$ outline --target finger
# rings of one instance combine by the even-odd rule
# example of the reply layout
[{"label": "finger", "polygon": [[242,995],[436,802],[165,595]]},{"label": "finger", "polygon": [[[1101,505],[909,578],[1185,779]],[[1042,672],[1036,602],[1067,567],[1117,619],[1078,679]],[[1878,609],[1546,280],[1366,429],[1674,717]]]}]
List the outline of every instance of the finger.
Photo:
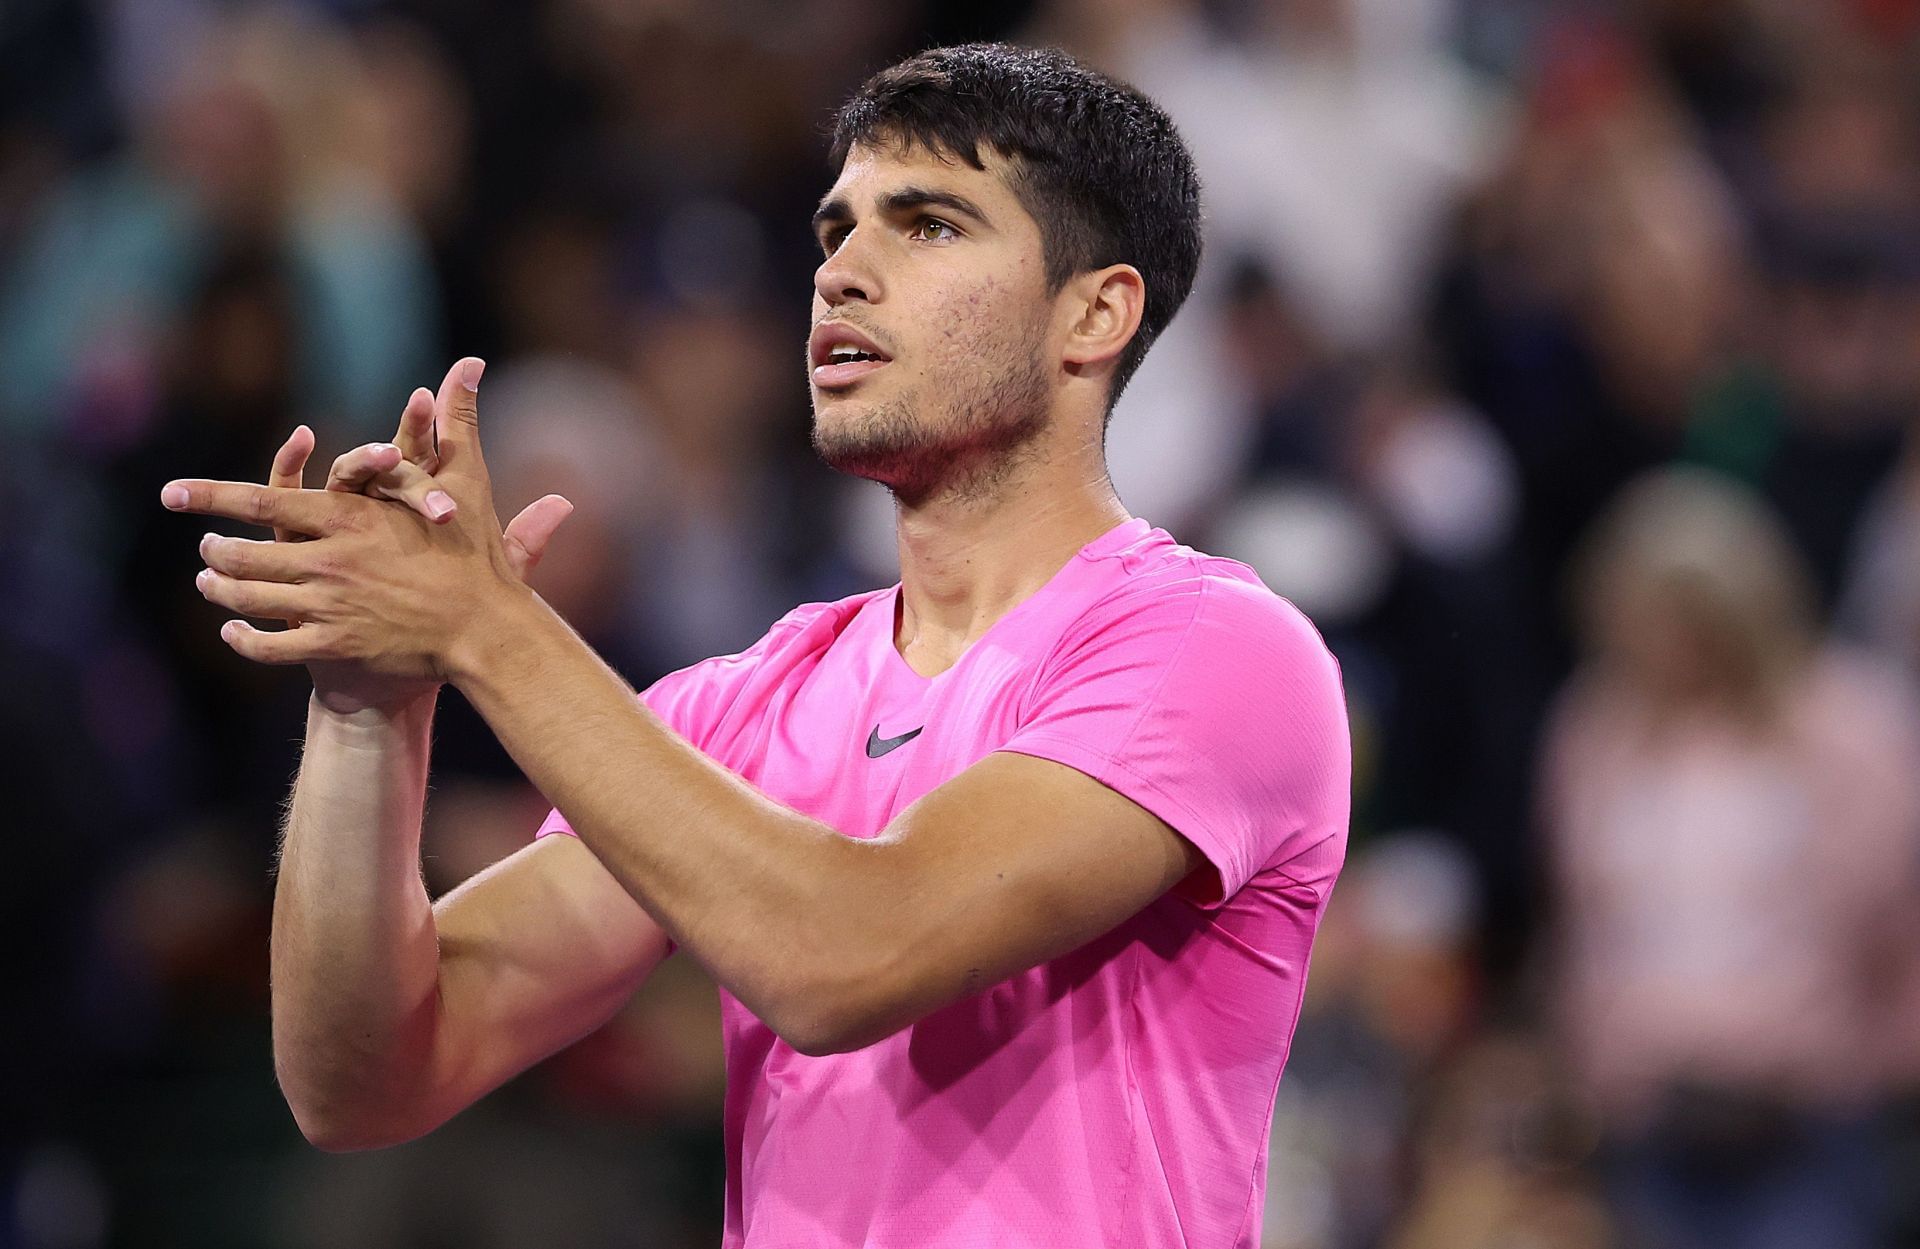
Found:
[{"label": "finger", "polygon": [[456,501],[441,485],[436,478],[415,464],[402,460],[395,467],[373,479],[365,491],[374,497],[402,502],[432,523],[438,524],[450,521],[457,511]]},{"label": "finger", "polygon": [[361,502],[350,495],[262,486],[250,483],[186,479],[169,482],[161,491],[161,501],[169,510],[219,516],[260,526],[285,529],[317,537],[343,529]]},{"label": "finger", "polygon": [[438,452],[434,393],[423,386],[415,389],[405,405],[394,441],[406,459],[430,472],[436,471],[438,464]]},{"label": "finger", "polygon": [[277,487],[298,489],[303,486],[304,467],[314,448],[315,438],[312,430],[306,424],[299,424],[276,453],[271,466],[268,484]]},{"label": "finger", "polygon": [[503,539],[509,562],[516,575],[524,581],[541,559],[553,535],[575,509],[570,501],[559,495],[547,495],[527,506],[504,528]]},{"label": "finger", "polygon": [[[315,446],[315,437],[312,430],[305,424],[299,424],[277,452],[270,467],[268,483],[272,487],[298,489],[304,486],[304,468]],[[290,541],[299,536],[289,531],[276,529],[274,533],[276,541]]]},{"label": "finger", "polygon": [[356,448],[337,457],[330,469],[325,489],[333,492],[360,493],[375,477],[390,470],[403,459],[401,449],[393,443],[371,443]]},{"label": "finger", "polygon": [[246,616],[287,621],[300,621],[312,606],[313,592],[306,587],[281,583],[238,580],[208,568],[196,575],[196,586],[202,595],[210,601]]},{"label": "finger", "polygon": [[245,581],[301,583],[320,577],[322,572],[319,562],[324,556],[319,549],[304,543],[293,544],[231,537],[209,533],[200,541],[199,554],[208,567],[229,577]]},{"label": "finger", "polygon": [[467,357],[455,362],[443,379],[436,397],[436,429],[442,470],[453,467],[468,476],[483,476],[485,471],[479,457],[477,391],[486,363],[475,357]]},{"label": "finger", "polygon": [[308,624],[282,631],[261,631],[245,621],[231,620],[222,625],[219,636],[243,658],[266,664],[300,664],[327,657],[319,626]]}]

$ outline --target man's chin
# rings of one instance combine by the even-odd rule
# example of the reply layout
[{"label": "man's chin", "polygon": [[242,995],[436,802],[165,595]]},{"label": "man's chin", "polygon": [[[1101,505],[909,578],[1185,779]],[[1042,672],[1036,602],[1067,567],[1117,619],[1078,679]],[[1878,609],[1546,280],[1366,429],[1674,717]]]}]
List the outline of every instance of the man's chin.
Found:
[{"label": "man's chin", "polygon": [[831,469],[852,475],[891,484],[904,462],[915,460],[923,450],[924,437],[907,414],[896,407],[839,399],[828,406],[815,403],[812,440],[815,452]]},{"label": "man's chin", "polygon": [[849,436],[845,432],[824,431],[816,425],[813,438],[813,447],[820,460],[834,471],[891,485],[894,467],[901,461],[898,450]]}]

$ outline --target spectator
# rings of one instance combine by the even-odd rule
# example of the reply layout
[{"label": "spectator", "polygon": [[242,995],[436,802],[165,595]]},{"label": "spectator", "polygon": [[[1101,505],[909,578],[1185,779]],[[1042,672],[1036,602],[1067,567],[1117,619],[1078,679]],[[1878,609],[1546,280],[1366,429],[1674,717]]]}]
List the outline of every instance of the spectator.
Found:
[{"label": "spectator", "polygon": [[1585,658],[1561,699],[1544,747],[1542,817],[1559,902],[1549,992],[1562,1046],[1608,1139],[1612,1193],[1643,1233],[1663,1245],[1725,1249],[1793,1244],[1845,1247],[1875,1244],[1872,1109],[1890,1090],[1896,977],[1910,975],[1914,950],[1899,943],[1920,882],[1920,708],[1900,675],[1880,660],[1827,642],[1818,630],[1807,572],[1769,511],[1740,487],[1698,470],[1669,470],[1632,484],[1598,527],[1577,583]]}]

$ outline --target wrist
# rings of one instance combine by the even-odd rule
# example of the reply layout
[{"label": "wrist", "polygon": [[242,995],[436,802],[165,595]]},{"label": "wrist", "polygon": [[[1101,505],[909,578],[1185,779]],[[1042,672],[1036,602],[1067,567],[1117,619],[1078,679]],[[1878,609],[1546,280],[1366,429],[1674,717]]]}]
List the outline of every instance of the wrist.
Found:
[{"label": "wrist", "polygon": [[440,669],[443,680],[463,689],[523,642],[543,619],[552,617],[551,611],[536,593],[522,583],[502,583],[481,610],[474,612],[466,626],[451,639],[440,659]]},{"label": "wrist", "polygon": [[332,706],[318,690],[311,696],[309,706],[309,740],[320,734],[349,747],[377,748],[385,746],[396,736],[422,732],[431,722],[437,701],[438,685],[433,685],[408,698],[379,703],[359,703],[349,706]]}]

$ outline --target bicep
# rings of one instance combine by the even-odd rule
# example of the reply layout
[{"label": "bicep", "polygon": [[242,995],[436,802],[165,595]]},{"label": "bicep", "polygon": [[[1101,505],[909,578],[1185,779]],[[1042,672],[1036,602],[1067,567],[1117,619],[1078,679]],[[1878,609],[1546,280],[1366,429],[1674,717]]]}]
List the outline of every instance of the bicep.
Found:
[{"label": "bicep", "polygon": [[991,755],[915,803],[884,836],[894,842],[902,874],[903,911],[912,912],[900,993],[911,1002],[913,1017],[1078,948],[1122,923],[1190,875],[1212,870],[1198,850],[1167,823],[1115,790],[1074,769],[1046,759],[1005,752]]},{"label": "bicep", "polygon": [[435,917],[440,946],[441,1024],[435,1041],[433,1084],[445,1102],[441,1118],[449,1117],[508,1079],[593,1031],[613,1016],[669,952],[669,937],[575,837],[561,835],[541,838],[471,878],[435,903]]}]

